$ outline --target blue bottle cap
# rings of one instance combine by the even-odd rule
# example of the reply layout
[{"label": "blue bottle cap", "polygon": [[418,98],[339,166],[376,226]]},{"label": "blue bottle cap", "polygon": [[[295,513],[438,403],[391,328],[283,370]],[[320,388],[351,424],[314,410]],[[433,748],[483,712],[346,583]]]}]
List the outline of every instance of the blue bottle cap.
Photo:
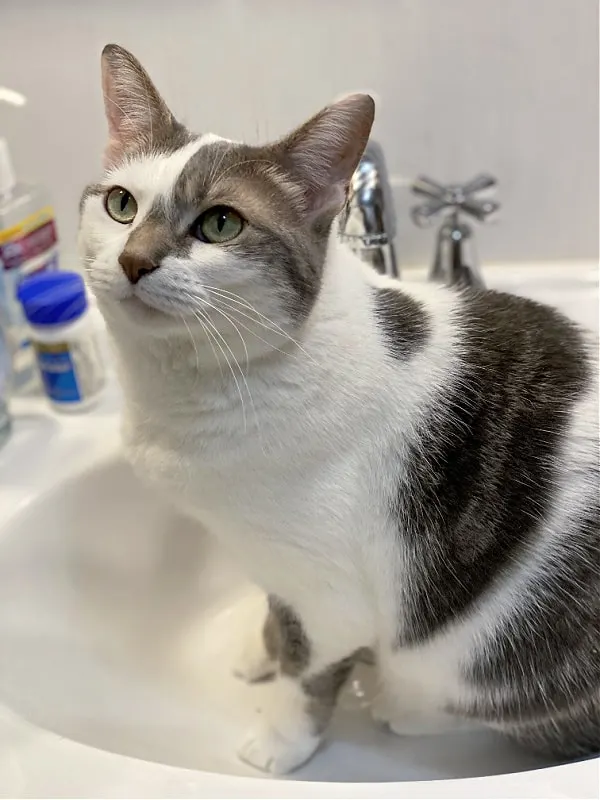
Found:
[{"label": "blue bottle cap", "polygon": [[83,279],[77,272],[42,272],[23,279],[18,286],[17,296],[22,305],[26,318],[32,325],[43,326],[51,326],[63,324],[75,320],[84,314],[88,306]]}]

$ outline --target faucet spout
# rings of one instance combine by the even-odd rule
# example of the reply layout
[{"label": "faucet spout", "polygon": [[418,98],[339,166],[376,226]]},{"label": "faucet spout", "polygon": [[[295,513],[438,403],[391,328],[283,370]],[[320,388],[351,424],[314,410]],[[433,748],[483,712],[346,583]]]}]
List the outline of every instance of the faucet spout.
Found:
[{"label": "faucet spout", "polygon": [[383,151],[380,145],[374,141],[370,140],[352,178],[349,190],[348,200],[340,221],[340,238],[364,260],[380,272],[395,278],[400,276],[395,252],[394,239],[396,232],[396,220],[394,212],[393,199]]}]

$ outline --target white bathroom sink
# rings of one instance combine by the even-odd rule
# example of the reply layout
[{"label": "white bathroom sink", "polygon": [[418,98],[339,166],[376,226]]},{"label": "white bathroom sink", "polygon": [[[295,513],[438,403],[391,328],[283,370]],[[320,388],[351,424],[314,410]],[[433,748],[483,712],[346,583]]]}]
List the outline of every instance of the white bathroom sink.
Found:
[{"label": "white bathroom sink", "polygon": [[[554,767],[483,729],[416,739],[396,737],[375,728],[368,713],[372,676],[368,667],[360,667],[344,693],[326,745],[309,764],[285,781],[269,780],[235,758],[235,750],[270,684],[248,686],[233,678],[232,667],[256,593],[204,532],[163,504],[137,482],[119,455],[118,394],[113,388],[98,411],[84,416],[58,418],[37,399],[15,403],[15,435],[0,455],[0,797],[194,797],[416,797],[597,797],[597,761]],[[488,282],[554,303],[592,327],[598,328],[598,271],[586,264],[567,267],[488,270]]]}]

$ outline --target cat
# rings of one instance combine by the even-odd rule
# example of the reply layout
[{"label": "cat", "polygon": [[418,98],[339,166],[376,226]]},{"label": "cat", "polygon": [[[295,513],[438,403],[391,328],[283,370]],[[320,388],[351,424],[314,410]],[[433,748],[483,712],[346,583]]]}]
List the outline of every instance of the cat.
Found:
[{"label": "cat", "polygon": [[138,61],[123,48],[108,44],[102,55],[103,88],[109,133],[103,178],[87,187],[81,201],[80,245],[87,278],[113,339],[124,396],[124,443],[136,472],[202,523],[265,592],[264,613],[250,632],[238,672],[250,681],[273,675],[260,723],[241,744],[240,758],[265,771],[284,774],[307,761],[318,748],[340,691],[360,653],[373,652],[381,687],[372,713],[399,735],[451,729],[457,718],[493,727],[517,741],[564,760],[600,750],[599,519],[598,391],[596,353],[583,331],[553,309],[509,294],[397,282],[373,271],[338,241],[336,221],[346,202],[348,185],[370,134],[375,106],[368,95],[352,94],[327,107],[283,139],[265,146],[249,146],[206,133],[195,136],[174,118]]}]

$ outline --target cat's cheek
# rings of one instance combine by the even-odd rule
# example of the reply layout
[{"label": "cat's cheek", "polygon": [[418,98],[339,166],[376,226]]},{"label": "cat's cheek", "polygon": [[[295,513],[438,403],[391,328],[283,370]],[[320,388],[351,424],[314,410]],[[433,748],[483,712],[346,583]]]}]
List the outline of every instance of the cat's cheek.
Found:
[{"label": "cat's cheek", "polygon": [[247,300],[250,292],[257,292],[260,298],[272,287],[264,280],[264,270],[250,259],[244,257],[237,252],[225,246],[198,243],[193,244],[189,256],[189,274],[200,284],[204,286],[222,290],[240,292]]},{"label": "cat's cheek", "polygon": [[89,287],[96,298],[103,312],[119,301],[123,300],[131,296],[131,286],[123,274],[118,264],[115,265],[112,259],[108,263],[100,259],[95,259],[86,269],[86,280]]},{"label": "cat's cheek", "polygon": [[110,299],[122,299],[131,295],[131,287],[119,264],[118,259],[128,236],[128,231],[115,231],[114,226],[98,209],[90,209],[83,215],[78,238],[78,247],[88,286],[99,301],[103,297]]}]

